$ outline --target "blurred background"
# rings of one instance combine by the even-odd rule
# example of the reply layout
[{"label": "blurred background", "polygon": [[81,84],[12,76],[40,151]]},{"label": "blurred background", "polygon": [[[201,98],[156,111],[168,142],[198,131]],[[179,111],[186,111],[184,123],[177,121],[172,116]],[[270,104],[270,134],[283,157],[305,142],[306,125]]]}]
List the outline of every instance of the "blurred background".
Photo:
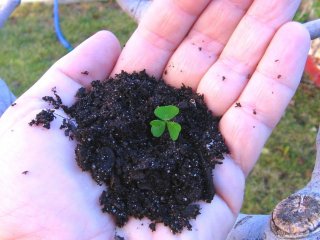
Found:
[{"label": "blurred background", "polygon": [[[248,178],[244,205],[241,212],[265,214],[270,213],[278,202],[305,185],[309,180],[312,173],[315,159],[315,139],[320,120],[320,40],[313,42],[307,64],[305,74],[297,92],[285,114],[264,148],[258,163]],[[5,80],[15,95],[19,96],[31,86],[54,62],[68,52],[58,41],[54,30],[53,11],[53,0],[48,0],[44,3],[40,0],[22,0],[21,5],[16,9],[0,31],[0,77]],[[97,1],[93,0],[60,0],[59,11],[61,28],[65,37],[71,45],[76,46],[97,31],[103,29],[107,29],[115,33],[123,46],[136,27],[136,23],[122,12],[114,0]],[[295,17],[296,21],[305,22],[313,19],[320,18],[320,0],[303,0],[299,11]]]}]

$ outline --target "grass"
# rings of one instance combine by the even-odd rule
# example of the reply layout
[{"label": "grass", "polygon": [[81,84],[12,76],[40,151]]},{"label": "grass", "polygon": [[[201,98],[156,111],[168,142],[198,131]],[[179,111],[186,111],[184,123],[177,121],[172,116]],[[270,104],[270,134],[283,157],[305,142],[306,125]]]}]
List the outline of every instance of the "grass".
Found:
[{"label": "grass", "polygon": [[[0,76],[7,81],[9,85],[15,94],[19,95],[32,85],[53,63],[61,57],[66,54],[66,50],[61,46],[57,40],[54,32],[52,16],[52,5],[48,5],[39,3],[22,5],[16,9],[13,15],[0,32],[1,51],[0,64]],[[60,5],[60,12],[61,26],[65,36],[74,47],[96,32],[103,29],[107,29],[115,33],[123,45],[137,25],[126,15],[117,8],[109,0],[104,2],[86,3],[67,5]]]},{"label": "grass", "polygon": [[[320,107],[320,90],[316,88],[305,78],[279,125],[277,126],[265,147],[256,167],[247,179],[247,186],[244,205],[242,211],[249,213],[269,213],[279,201],[305,185],[310,178],[315,158],[315,142],[316,130],[319,125]],[[41,4],[27,4],[19,7],[4,28],[0,32],[1,51],[0,56],[0,76],[6,80],[15,94],[19,95],[27,89],[58,59],[67,52],[57,41],[53,30],[52,15],[52,6]],[[119,10],[109,0],[103,2],[85,3],[60,6],[61,26],[67,39],[75,46],[100,29],[108,29],[116,33],[123,45],[136,27],[135,23]],[[318,12],[320,17],[319,5]]]}]

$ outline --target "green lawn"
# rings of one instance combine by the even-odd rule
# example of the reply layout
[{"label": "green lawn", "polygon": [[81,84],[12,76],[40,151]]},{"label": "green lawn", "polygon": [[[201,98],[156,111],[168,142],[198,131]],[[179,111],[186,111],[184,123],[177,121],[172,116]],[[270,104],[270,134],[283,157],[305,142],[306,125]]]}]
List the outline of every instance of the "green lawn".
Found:
[{"label": "green lawn", "polygon": [[[315,158],[315,142],[316,130],[319,125],[320,107],[320,89],[317,89],[305,78],[281,122],[277,127],[266,145],[256,167],[247,180],[247,187],[243,212],[258,213],[269,213],[279,201],[306,184],[310,178]],[[50,65],[66,53],[65,49],[57,41],[53,30],[52,15],[52,6],[41,4],[27,4],[19,7],[4,28],[0,33],[0,77],[6,80],[16,95],[20,95],[37,80]],[[108,29],[114,32],[120,40],[123,45],[135,28],[135,23],[108,1],[103,2],[62,5],[60,9],[61,25],[67,39],[75,46],[100,29]]]},{"label": "green lawn", "polygon": [[[0,57],[0,76],[7,81],[15,94],[20,95],[31,85],[57,60],[61,57],[66,54],[66,50],[61,46],[56,38],[53,25],[52,14],[52,5],[38,4],[25,4],[18,7],[11,18],[0,32],[0,40],[1,44]],[[107,1],[101,2],[66,5],[60,5],[60,11],[61,27],[68,40],[74,47],[99,30],[106,29],[115,33],[123,45],[137,25],[125,14],[118,9],[116,5]]]}]

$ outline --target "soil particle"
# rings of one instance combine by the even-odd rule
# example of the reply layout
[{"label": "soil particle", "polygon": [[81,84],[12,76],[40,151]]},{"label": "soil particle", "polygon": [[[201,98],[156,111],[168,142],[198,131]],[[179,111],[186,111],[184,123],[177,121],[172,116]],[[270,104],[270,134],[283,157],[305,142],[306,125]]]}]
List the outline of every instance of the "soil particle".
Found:
[{"label": "soil particle", "polygon": [[26,175],[30,172],[28,171],[23,171],[22,174],[24,175]]},{"label": "soil particle", "polygon": [[151,223],[150,222],[149,227],[152,231],[156,231],[156,224],[155,223]]},{"label": "soil particle", "polygon": [[240,102],[236,102],[235,108],[236,107],[242,107],[241,103]]},{"label": "soil particle", "polygon": [[198,47],[198,50],[201,51],[202,51],[202,47]]},{"label": "soil particle", "polygon": [[226,77],[224,76],[222,76],[222,81],[225,81]]},{"label": "soil particle", "polygon": [[54,110],[50,109],[46,109],[48,110],[43,110],[36,115],[35,119],[31,120],[29,123],[30,126],[36,125],[37,126],[43,126],[45,128],[50,129],[50,123],[54,120],[55,116],[54,114]]},{"label": "soil particle", "polygon": [[16,105],[18,103],[12,103],[11,105],[12,107]]},{"label": "soil particle", "polygon": [[60,129],[64,129],[64,133],[66,137],[67,135],[72,141],[74,137],[73,138],[73,133],[76,129],[76,125],[74,121],[72,119],[68,119],[64,118],[60,127]]},{"label": "soil particle", "polygon": [[80,73],[84,75],[89,75],[89,72],[88,71],[84,71]]},{"label": "soil particle", "polygon": [[188,101],[195,107],[198,106],[196,104],[196,100],[192,98]]},{"label": "soil particle", "polygon": [[277,77],[279,80],[282,76],[283,75],[278,75]]},{"label": "soil particle", "polygon": [[256,115],[257,114],[256,109],[253,109],[253,114]]},{"label": "soil particle", "polygon": [[60,97],[57,93],[55,86],[53,89],[52,87],[52,91],[54,94],[55,98],[51,96],[46,96],[42,97],[42,101],[43,99],[44,101],[49,103],[49,105],[53,106],[54,109],[59,109],[61,107],[62,103],[62,101]]},{"label": "soil particle", "polygon": [[[180,233],[185,227],[191,231],[190,219],[195,219],[200,213],[200,206],[194,202],[200,201],[211,202],[215,194],[212,176],[212,171],[217,163],[221,163],[224,153],[230,153],[218,128],[220,118],[214,117],[205,105],[203,96],[193,92],[191,88],[183,86],[179,89],[166,85],[163,80],[158,80],[147,75],[145,71],[130,73],[123,72],[106,81],[93,81],[90,89],[80,88],[76,95],[76,102],[69,108],[58,102],[71,119],[64,119],[61,127],[67,135],[71,135],[78,142],[75,151],[77,164],[84,171],[89,171],[93,179],[100,185],[106,185],[106,190],[100,195],[100,203],[103,211],[112,215],[118,227],[122,227],[132,216],[139,219],[146,217],[151,220],[150,229],[155,230],[156,223],[162,223],[170,228],[173,233]],[[181,111],[173,120],[182,126],[182,130],[177,141],[172,141],[167,131],[159,138],[153,137],[150,130],[150,123],[154,118],[154,109],[159,106],[176,105]],[[55,118],[51,111],[46,111],[30,123],[46,127],[49,119]],[[56,99],[44,98],[54,107],[59,99],[54,91]]]}]

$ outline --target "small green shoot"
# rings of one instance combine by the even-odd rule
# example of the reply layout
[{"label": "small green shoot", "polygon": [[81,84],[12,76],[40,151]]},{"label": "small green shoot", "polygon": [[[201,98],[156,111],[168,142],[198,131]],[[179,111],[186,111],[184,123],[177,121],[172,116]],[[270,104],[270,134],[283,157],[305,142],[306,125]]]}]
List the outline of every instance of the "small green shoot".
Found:
[{"label": "small green shoot", "polygon": [[177,140],[181,131],[181,125],[178,123],[170,120],[177,116],[179,112],[180,111],[178,107],[171,105],[167,105],[169,106],[161,106],[157,107],[154,111],[154,113],[159,119],[154,120],[150,122],[151,128],[151,132],[154,137],[161,137],[165,131],[166,127],[168,128],[169,134],[172,140],[175,141]]}]

